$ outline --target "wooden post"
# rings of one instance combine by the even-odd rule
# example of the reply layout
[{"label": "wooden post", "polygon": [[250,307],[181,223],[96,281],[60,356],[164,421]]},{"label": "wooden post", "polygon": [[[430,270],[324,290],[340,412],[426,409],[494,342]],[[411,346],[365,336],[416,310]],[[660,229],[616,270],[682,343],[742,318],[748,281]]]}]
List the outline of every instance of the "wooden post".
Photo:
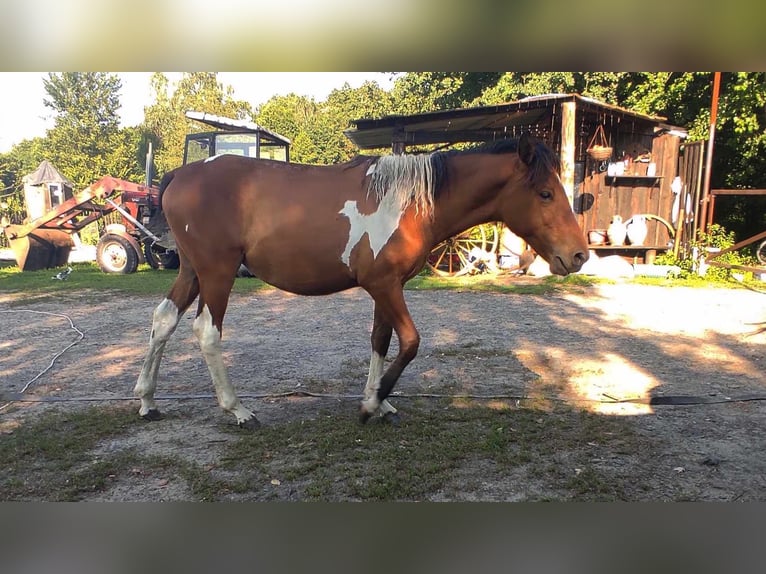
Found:
[{"label": "wooden post", "polygon": [[576,103],[572,101],[561,103],[562,120],[560,153],[561,167],[561,180],[571,206],[573,206],[574,198],[574,175],[575,153],[575,135],[576,131],[575,127]]},{"label": "wooden post", "polygon": [[703,187],[702,192],[702,214],[699,220],[699,229],[703,234],[706,230],[708,217],[710,184],[714,143],[717,113],[720,85],[721,72],[715,72],[713,82],[713,92],[712,97],[709,136],[705,161],[705,170]]},{"label": "wooden post", "polygon": [[709,191],[708,194],[709,201],[708,206],[707,219],[704,230],[707,230],[713,223],[714,213],[716,200],[716,196]]},{"label": "wooden post", "polygon": [[394,129],[392,136],[392,153],[396,155],[404,154],[405,150],[405,136],[404,129],[400,126]]},{"label": "wooden post", "polygon": [[678,215],[678,222],[676,227],[674,240],[673,243],[673,256],[677,257],[680,249],[680,245],[682,240],[682,236],[684,231],[684,225],[686,214],[684,207],[680,207]]}]

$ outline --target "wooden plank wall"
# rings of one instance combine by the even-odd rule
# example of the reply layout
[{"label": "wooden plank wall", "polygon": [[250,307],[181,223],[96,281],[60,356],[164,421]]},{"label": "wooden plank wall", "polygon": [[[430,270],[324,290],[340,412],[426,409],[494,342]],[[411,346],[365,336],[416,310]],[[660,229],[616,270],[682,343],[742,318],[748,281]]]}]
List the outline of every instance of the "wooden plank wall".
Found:
[{"label": "wooden plank wall", "polygon": [[695,237],[698,226],[698,219],[703,182],[704,157],[707,146],[707,140],[703,140],[684,144],[679,163],[679,174],[684,185],[681,195],[680,202],[681,206],[689,205],[692,214],[688,213],[683,226],[681,240],[684,244],[691,240]]},{"label": "wooden plank wall", "polygon": [[[652,139],[651,146],[651,159],[656,165],[657,181],[651,186],[649,181],[638,178],[624,178],[612,185],[606,171],[598,171],[606,167],[589,158],[585,163],[585,175],[576,192],[574,208],[584,234],[593,229],[607,229],[614,215],[620,215],[624,222],[636,214],[650,214],[657,215],[670,222],[672,207],[674,198],[670,185],[677,174],[677,168],[680,138],[666,133]],[[667,226],[657,221],[651,219],[647,221],[648,231],[645,245],[666,246],[671,238]],[[646,164],[637,164],[635,171],[646,174]]]}]

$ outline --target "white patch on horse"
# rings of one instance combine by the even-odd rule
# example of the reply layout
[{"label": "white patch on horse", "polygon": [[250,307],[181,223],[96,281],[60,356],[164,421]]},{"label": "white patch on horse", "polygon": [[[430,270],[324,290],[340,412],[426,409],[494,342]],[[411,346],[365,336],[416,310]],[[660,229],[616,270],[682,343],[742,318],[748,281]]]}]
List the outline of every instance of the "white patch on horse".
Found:
[{"label": "white patch on horse", "polygon": [[363,403],[366,410],[371,414],[380,408],[381,414],[392,413],[396,413],[397,409],[391,405],[387,399],[378,404],[377,394],[384,371],[384,357],[373,350],[370,362],[368,378],[364,391],[364,399]]},{"label": "white patch on horse", "polygon": [[206,163],[211,162],[225,155],[229,155],[228,154],[222,153],[221,154],[217,154],[207,158],[204,161],[203,159],[203,163]]},{"label": "white patch on horse", "polygon": [[349,267],[351,252],[361,240],[366,233],[368,237],[370,246],[375,258],[398,228],[399,223],[402,213],[396,204],[392,194],[388,194],[382,198],[375,212],[368,214],[359,213],[357,201],[346,201],[343,208],[339,213],[348,217],[350,224],[349,236],[346,247],[341,255],[341,261]]},{"label": "white patch on horse", "polygon": [[254,413],[242,405],[234,389],[229,380],[227,371],[223,361],[221,346],[221,334],[213,323],[212,316],[206,304],[193,323],[193,331],[198,340],[204,358],[214,384],[219,404],[223,409],[234,414],[239,424],[244,423],[254,417]]},{"label": "white patch on horse", "polygon": [[158,369],[166,343],[177,327],[180,317],[179,310],[171,300],[165,298],[156,308],[153,313],[153,322],[149,342],[149,350],[147,354],[139,377],[134,389],[134,394],[141,399],[141,407],[139,413],[142,417],[150,411],[157,408],[154,399],[154,393],[156,389]]}]

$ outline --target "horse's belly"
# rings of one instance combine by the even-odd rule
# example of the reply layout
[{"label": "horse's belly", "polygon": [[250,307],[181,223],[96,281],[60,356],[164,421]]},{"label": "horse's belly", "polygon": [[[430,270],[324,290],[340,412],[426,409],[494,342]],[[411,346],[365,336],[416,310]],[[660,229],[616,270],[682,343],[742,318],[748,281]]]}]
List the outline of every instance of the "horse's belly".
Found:
[{"label": "horse's belly", "polygon": [[339,292],[356,286],[356,282],[349,272],[348,268],[338,262],[327,262],[297,258],[287,258],[278,262],[272,262],[268,265],[260,265],[257,261],[252,264],[246,261],[246,266],[256,277],[273,286],[286,291],[302,295],[322,295]]}]

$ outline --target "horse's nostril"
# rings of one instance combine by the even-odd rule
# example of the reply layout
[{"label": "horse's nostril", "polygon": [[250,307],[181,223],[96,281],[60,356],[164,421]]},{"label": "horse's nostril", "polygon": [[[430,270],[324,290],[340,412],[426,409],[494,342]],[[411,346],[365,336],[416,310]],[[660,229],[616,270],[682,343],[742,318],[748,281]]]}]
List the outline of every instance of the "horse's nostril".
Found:
[{"label": "horse's nostril", "polygon": [[573,259],[574,264],[579,268],[580,267],[587,261],[588,257],[589,257],[587,253],[582,252],[578,252],[574,254]]}]

